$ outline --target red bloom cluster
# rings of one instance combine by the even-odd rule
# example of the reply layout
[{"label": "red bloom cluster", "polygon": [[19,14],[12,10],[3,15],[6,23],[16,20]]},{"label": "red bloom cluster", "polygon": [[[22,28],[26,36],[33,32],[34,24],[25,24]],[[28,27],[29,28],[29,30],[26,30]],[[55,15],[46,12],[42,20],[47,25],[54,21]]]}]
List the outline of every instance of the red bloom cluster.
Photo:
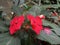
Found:
[{"label": "red bloom cluster", "polygon": [[10,33],[11,34],[17,33],[15,32],[18,31],[21,27],[22,23],[23,25],[24,20],[24,16],[18,16],[20,17],[16,16],[11,20],[10,25],[10,29],[9,27]]},{"label": "red bloom cluster", "polygon": [[[37,34],[41,33],[40,32],[43,28],[42,23],[42,19],[38,16],[35,17],[30,14],[28,15],[27,16],[28,21],[29,20],[33,31]],[[10,33],[12,36],[15,32],[16,34],[16,30],[17,32],[21,27],[24,22],[24,16],[18,16],[20,17],[16,16],[11,20],[10,25],[10,29],[9,27]]]},{"label": "red bloom cluster", "polygon": [[33,15],[28,15],[27,17],[31,24],[32,28],[33,31],[37,34],[39,34],[42,29],[43,29],[41,17],[40,19],[39,16],[35,17],[31,16]]}]

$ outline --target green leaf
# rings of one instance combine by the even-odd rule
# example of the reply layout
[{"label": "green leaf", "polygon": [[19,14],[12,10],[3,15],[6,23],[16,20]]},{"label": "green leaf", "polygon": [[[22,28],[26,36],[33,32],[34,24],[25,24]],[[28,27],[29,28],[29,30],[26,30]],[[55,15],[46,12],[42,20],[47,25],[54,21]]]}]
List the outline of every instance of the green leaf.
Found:
[{"label": "green leaf", "polygon": [[0,31],[8,31],[8,27],[5,26],[5,21],[0,20]]},{"label": "green leaf", "polygon": [[27,10],[28,6],[25,4],[24,5],[24,6]]},{"label": "green leaf", "polygon": [[21,45],[20,40],[19,38],[10,36],[9,33],[2,33],[4,34],[0,34],[0,45]]},{"label": "green leaf", "polygon": [[53,28],[49,31],[51,31],[50,34],[47,34],[43,29],[41,32],[39,33],[41,34],[36,37],[41,40],[46,41],[52,44],[60,44],[60,27],[57,25],[49,21],[45,20],[43,20],[43,25],[45,26],[49,26]]},{"label": "green leaf", "polygon": [[59,26],[49,21],[45,20],[43,20],[43,25],[45,26],[49,26],[53,28],[54,29],[59,28]]},{"label": "green leaf", "polygon": [[13,6],[12,9],[12,11],[18,15],[21,15],[24,9],[25,8],[21,8],[17,6]]},{"label": "green leaf", "polygon": [[43,23],[43,25],[52,27],[52,29],[50,29],[56,33],[56,34],[60,36],[60,27],[59,26],[55,24],[50,22],[50,21],[45,20]]},{"label": "green leaf", "polygon": [[35,16],[37,15],[41,15],[40,14],[41,9],[39,5],[35,5],[29,9],[26,13],[27,14],[31,14]]},{"label": "green leaf", "polygon": [[40,35],[37,36],[37,38],[41,40],[46,41],[52,44],[60,44],[60,37],[56,35],[56,34],[51,31],[51,34],[48,34],[43,31],[41,31]]},{"label": "green leaf", "polygon": [[43,14],[48,17],[52,16],[51,15],[51,12],[46,10],[41,10],[41,14]]}]

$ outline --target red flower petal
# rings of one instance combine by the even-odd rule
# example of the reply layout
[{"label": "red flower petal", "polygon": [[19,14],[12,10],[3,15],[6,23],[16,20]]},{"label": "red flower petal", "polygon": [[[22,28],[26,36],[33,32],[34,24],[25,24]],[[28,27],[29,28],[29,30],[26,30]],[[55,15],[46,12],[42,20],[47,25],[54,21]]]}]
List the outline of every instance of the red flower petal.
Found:
[{"label": "red flower petal", "polygon": [[42,19],[38,16],[36,16],[36,22],[38,25],[42,25]]},{"label": "red flower petal", "polygon": [[9,31],[10,29],[10,33],[11,35],[15,33],[16,32],[15,29],[16,28],[15,25],[14,26],[10,26]]},{"label": "red flower petal", "polygon": [[40,17],[39,19],[38,15],[37,17],[33,17],[32,15],[28,15],[27,17],[31,24],[33,31],[37,34],[39,34],[42,29],[43,29],[42,25],[42,21]]},{"label": "red flower petal", "polygon": [[27,17],[28,20],[30,20],[34,18],[35,17],[30,14],[28,14]]},{"label": "red flower petal", "polygon": [[24,16],[18,16],[20,17],[17,16],[13,18],[10,23],[10,29],[9,27],[10,33],[10,34],[14,35],[13,34],[17,32],[15,31],[18,31],[21,27],[22,23],[23,25],[24,20]]},{"label": "red flower petal", "polygon": [[17,22],[18,18],[18,16],[16,16],[11,20],[10,25],[14,24],[14,22]]},{"label": "red flower petal", "polygon": [[43,29],[42,26],[34,25],[32,25],[32,28],[33,30],[37,35],[41,33],[39,32]]}]

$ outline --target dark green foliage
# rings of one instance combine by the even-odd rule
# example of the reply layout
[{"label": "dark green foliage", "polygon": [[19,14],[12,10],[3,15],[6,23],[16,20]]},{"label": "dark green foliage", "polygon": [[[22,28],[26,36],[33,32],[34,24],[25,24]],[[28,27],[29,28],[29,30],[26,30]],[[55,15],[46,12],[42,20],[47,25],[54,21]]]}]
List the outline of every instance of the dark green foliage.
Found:
[{"label": "dark green foliage", "polygon": [[2,12],[4,11],[0,11],[0,18],[2,18]]}]

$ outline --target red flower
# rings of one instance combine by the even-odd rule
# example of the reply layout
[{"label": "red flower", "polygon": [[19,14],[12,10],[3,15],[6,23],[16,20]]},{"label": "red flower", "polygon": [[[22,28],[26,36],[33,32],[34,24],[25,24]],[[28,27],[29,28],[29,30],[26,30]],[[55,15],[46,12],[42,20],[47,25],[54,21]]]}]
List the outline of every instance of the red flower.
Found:
[{"label": "red flower", "polygon": [[35,17],[30,14],[28,14],[27,17],[28,20],[30,20],[34,18]]},{"label": "red flower", "polygon": [[37,23],[40,25],[42,25],[42,19],[38,16],[35,17]]},{"label": "red flower", "polygon": [[42,29],[43,29],[42,25],[42,21],[38,16],[36,17],[33,16],[29,14],[28,16],[27,14],[27,17],[31,24],[33,31],[37,34],[39,34]]},{"label": "red flower", "polygon": [[24,16],[18,16],[20,17],[16,16],[11,20],[10,25],[10,29],[9,27],[10,33],[10,34],[14,35],[13,34],[17,32],[15,31],[18,31],[21,27],[21,26],[24,21]]}]

